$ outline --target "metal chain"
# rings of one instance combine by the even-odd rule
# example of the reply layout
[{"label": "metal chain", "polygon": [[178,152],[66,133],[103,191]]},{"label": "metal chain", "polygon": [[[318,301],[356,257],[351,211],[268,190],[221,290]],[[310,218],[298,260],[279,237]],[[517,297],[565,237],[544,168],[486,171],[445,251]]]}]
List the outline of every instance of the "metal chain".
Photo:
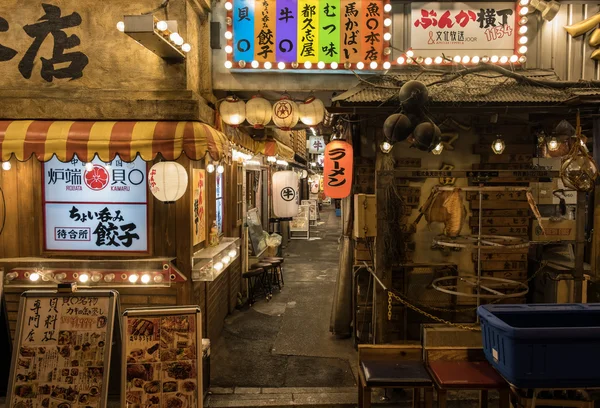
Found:
[{"label": "metal chain", "polygon": [[[412,304],[391,290],[388,290],[388,321],[391,321],[392,317],[392,309],[393,299],[394,299],[414,311],[440,323],[466,330],[473,331],[482,331],[479,327],[468,326],[446,320],[433,315],[423,310]],[[540,267],[526,282],[528,283],[536,277],[548,263],[543,261]],[[433,310],[445,312],[458,312],[454,309],[449,309],[437,308],[423,305],[423,307]],[[477,307],[473,308],[463,309],[457,310],[460,312],[473,311],[477,310]],[[490,303],[493,304],[499,302],[504,299],[498,299]]]}]

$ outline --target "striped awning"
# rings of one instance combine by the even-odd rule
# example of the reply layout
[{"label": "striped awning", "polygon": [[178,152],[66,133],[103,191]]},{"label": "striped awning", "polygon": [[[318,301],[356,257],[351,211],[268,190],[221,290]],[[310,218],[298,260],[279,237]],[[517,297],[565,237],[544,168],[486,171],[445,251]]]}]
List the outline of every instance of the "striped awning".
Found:
[{"label": "striped awning", "polygon": [[266,141],[255,141],[255,152],[260,153],[266,156],[277,156],[284,160],[289,161],[294,161],[294,152],[291,148],[280,142],[276,140],[268,140]]},{"label": "striped awning", "polygon": [[192,160],[200,160],[208,153],[213,160],[220,160],[229,147],[229,141],[224,134],[201,122],[187,122],[165,121],[158,122],[142,121],[22,121],[0,121],[0,154],[2,161],[9,160],[13,154],[19,161],[25,161],[33,155],[40,161],[48,161],[54,155],[63,162],[71,160],[75,153],[81,161],[91,161],[97,153],[101,161],[110,162],[118,154],[123,161],[133,161],[138,154],[146,161],[151,161],[160,153],[165,160],[175,160],[183,153]]}]

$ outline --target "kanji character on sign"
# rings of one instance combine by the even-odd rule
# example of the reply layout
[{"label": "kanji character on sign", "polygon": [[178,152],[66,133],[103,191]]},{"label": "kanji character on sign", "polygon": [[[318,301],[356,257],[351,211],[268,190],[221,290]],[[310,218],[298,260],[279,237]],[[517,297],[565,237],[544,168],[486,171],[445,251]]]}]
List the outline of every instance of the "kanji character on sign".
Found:
[{"label": "kanji character on sign", "polygon": [[[0,45],[0,61],[8,61],[12,59],[17,53],[18,52],[1,44]],[[0,18],[0,32],[4,32],[8,31],[9,27],[8,21],[1,17]]]},{"label": "kanji character on sign", "polygon": [[330,46],[324,46],[323,45],[322,50],[327,56],[332,57],[335,55],[338,55],[338,53],[333,42],[332,42],[328,45]]},{"label": "kanji character on sign", "polygon": [[477,20],[480,24],[480,28],[487,28],[491,26],[493,27],[496,26],[496,13],[495,9],[480,9]]},{"label": "kanji character on sign", "polygon": [[249,8],[247,7],[242,7],[238,8],[238,21],[240,22],[245,20],[250,21],[251,21],[249,17]]},{"label": "kanji character on sign", "polygon": [[502,19],[501,25],[506,26],[508,23],[508,17],[513,15],[513,10],[509,9],[502,9],[504,10],[499,10],[495,13]]},{"label": "kanji character on sign", "polygon": [[279,20],[281,21],[285,20],[286,24],[287,23],[289,19],[293,19],[295,17],[292,15],[292,11],[287,7],[283,7],[285,8],[281,9],[279,14],[280,14]]},{"label": "kanji character on sign", "polygon": [[133,243],[133,239],[138,239],[140,238],[138,234],[136,233],[131,233],[132,231],[136,229],[136,225],[133,223],[128,223],[130,224],[121,225],[120,228],[123,232],[123,234],[118,237],[122,244],[126,247],[130,247]]}]

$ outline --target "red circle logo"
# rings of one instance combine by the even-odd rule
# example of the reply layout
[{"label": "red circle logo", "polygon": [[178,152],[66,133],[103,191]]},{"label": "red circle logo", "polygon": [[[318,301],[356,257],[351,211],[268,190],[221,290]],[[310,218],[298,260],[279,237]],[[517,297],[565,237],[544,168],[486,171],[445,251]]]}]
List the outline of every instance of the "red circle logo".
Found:
[{"label": "red circle logo", "polygon": [[109,179],[110,177],[108,171],[104,167],[100,165],[94,164],[92,170],[88,171],[86,170],[84,174],[84,181],[87,186],[92,190],[97,191],[104,189],[109,183]]}]

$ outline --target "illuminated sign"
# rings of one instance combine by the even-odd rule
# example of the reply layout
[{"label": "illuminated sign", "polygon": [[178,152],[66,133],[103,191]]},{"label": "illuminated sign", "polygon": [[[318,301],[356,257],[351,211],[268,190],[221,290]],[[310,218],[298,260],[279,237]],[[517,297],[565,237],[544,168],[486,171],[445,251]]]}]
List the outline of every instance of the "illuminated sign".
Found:
[{"label": "illuminated sign", "polygon": [[75,155],[72,161],[64,163],[54,158],[43,165],[44,188],[43,201],[44,209],[45,245],[44,249],[50,251],[111,251],[144,252],[148,250],[147,218],[147,196],[146,163],[139,157],[132,163],[123,162],[117,155],[112,162],[105,163],[96,158],[90,163],[80,162]]}]

